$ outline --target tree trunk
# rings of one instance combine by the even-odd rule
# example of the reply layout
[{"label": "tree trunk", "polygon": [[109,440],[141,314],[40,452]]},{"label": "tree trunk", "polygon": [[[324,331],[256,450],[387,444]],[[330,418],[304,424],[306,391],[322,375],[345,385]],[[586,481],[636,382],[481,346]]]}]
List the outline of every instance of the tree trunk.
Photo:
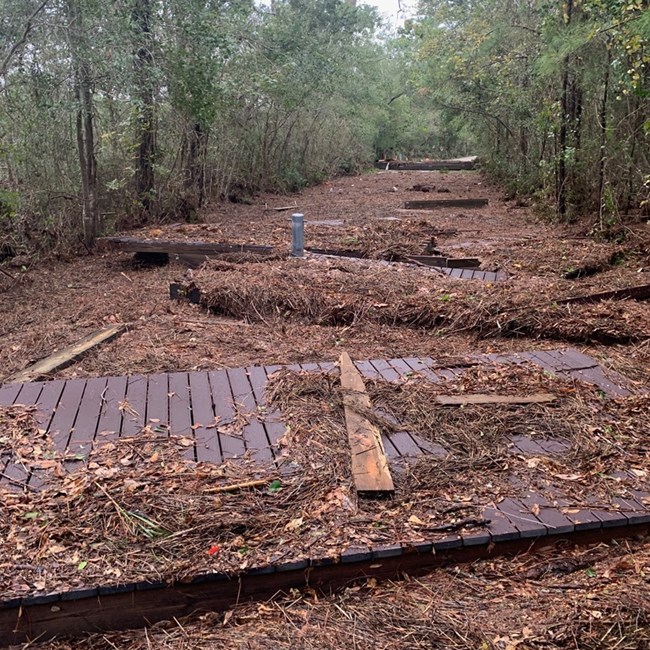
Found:
[{"label": "tree trunk", "polygon": [[138,202],[143,212],[148,215],[151,211],[155,188],[154,164],[156,143],[156,122],[154,96],[153,57],[153,46],[151,29],[152,11],[151,0],[135,0],[131,18],[135,39],[134,67],[138,105],[135,129],[136,133],[137,151],[135,165],[135,190]]},{"label": "tree trunk", "polygon": [[83,52],[84,38],[82,16],[78,6],[72,1],[67,4],[69,22],[68,31],[72,64],[74,71],[74,91],[77,108],[76,121],[76,136],[83,196],[82,221],[84,242],[87,248],[92,248],[98,232],[97,165],[95,154],[92,89],[92,80],[87,55]]},{"label": "tree trunk", "polygon": [[[562,84],[561,110],[562,112],[561,117],[559,137],[559,158],[557,170],[556,187],[556,195],[558,216],[563,219],[566,217],[567,205],[566,194],[567,196],[567,166],[566,162],[568,147],[568,137],[570,114],[570,92],[571,88],[570,79],[570,56],[567,55],[564,60]],[[564,17],[565,25],[570,26],[573,10],[573,0],[567,0],[566,7],[566,13]]]},{"label": "tree trunk", "polygon": [[611,50],[608,42],[607,47],[607,58],[605,71],[603,95],[600,110],[600,140],[599,163],[598,188],[599,206],[599,215],[600,227],[603,227],[605,203],[604,199],[605,179],[606,152],[607,134],[607,107],[609,88],[610,69],[612,57]]}]

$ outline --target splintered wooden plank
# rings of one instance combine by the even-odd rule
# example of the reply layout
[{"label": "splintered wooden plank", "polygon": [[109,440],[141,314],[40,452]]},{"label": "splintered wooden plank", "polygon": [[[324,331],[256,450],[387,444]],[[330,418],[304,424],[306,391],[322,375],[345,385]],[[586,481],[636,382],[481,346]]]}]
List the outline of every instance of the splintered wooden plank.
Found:
[{"label": "splintered wooden plank", "polygon": [[113,339],[123,332],[126,326],[122,323],[97,330],[83,338],[76,343],[59,351],[23,370],[12,375],[4,381],[9,382],[23,382],[32,381],[44,376],[55,370],[62,368],[74,362],[86,352],[96,346]]},{"label": "splintered wooden plank", "polygon": [[356,369],[348,354],[344,352],[340,359],[341,379],[346,423],[351,451],[351,462],[354,481],[358,494],[368,496],[385,496],[394,493],[394,487],[380,433],[378,429],[360,413],[371,409],[371,404],[360,373]]},{"label": "splintered wooden plank", "polygon": [[554,394],[546,393],[538,393],[526,396],[487,394],[440,395],[435,396],[437,403],[447,406],[478,405],[501,404],[532,404],[552,402],[557,398]]},{"label": "splintered wooden plank", "polygon": [[219,445],[219,441],[215,423],[215,415],[212,400],[212,396],[208,372],[189,372],[189,380],[192,403],[192,412],[197,462],[205,462],[220,463],[222,459]]},{"label": "splintered wooden plank", "polygon": [[488,199],[481,198],[479,199],[450,199],[426,200],[406,201],[404,205],[405,209],[424,210],[442,208],[473,208],[482,207],[488,205]]}]

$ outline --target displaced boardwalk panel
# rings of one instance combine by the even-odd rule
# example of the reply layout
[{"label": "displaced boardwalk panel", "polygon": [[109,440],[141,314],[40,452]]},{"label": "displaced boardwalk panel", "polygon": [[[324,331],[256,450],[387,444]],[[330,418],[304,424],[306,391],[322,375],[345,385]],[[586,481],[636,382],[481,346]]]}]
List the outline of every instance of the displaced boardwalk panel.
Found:
[{"label": "displaced boardwalk panel", "polygon": [[375,163],[375,168],[391,171],[450,171],[473,170],[476,166],[476,159],[469,160],[446,160],[424,161],[390,161],[380,160]]},{"label": "displaced boardwalk panel", "polygon": [[386,496],[394,493],[394,486],[388,465],[388,461],[379,430],[362,413],[371,411],[372,407],[361,376],[347,353],[343,352],[340,358],[341,383],[343,390],[343,399],[346,423],[351,452],[352,472],[356,489],[359,494],[365,496]]},{"label": "displaced boardwalk panel", "polygon": [[92,348],[115,338],[125,330],[126,324],[117,324],[112,326],[102,328],[86,336],[74,344],[59,351],[23,370],[13,374],[5,379],[5,383],[34,381],[56,370],[64,367],[72,363]]},{"label": "displaced boardwalk panel", "polygon": [[185,254],[192,255],[213,256],[225,253],[252,253],[260,255],[271,254],[276,251],[270,246],[193,241],[169,240],[115,236],[98,238],[97,243],[98,247],[105,250],[118,250],[137,253],[161,253],[181,255]]},{"label": "displaced boardwalk panel", "polygon": [[607,300],[618,300],[631,299],[641,301],[650,299],[650,284],[646,284],[641,286],[601,292],[588,295],[556,300],[557,304],[585,304],[599,302]]},{"label": "displaced boardwalk panel", "polygon": [[447,199],[433,200],[405,201],[404,208],[408,210],[431,210],[441,208],[474,208],[483,207],[488,205],[488,199],[482,198],[478,199]]}]

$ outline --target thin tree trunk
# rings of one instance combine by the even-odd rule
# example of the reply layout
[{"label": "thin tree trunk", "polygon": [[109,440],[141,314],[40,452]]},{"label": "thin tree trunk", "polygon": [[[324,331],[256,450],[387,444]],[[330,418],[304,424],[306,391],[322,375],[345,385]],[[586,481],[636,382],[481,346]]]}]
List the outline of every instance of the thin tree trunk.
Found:
[{"label": "thin tree trunk", "polygon": [[[559,157],[557,173],[556,190],[557,208],[560,218],[565,218],[567,209],[567,166],[566,162],[568,147],[568,124],[570,117],[569,113],[570,91],[570,58],[568,55],[564,58],[562,85],[561,110],[562,111],[559,136]],[[573,0],[568,0],[566,4],[566,15],[564,19],[566,25],[570,26],[573,10]]]},{"label": "thin tree trunk", "polygon": [[151,27],[152,11],[151,0],[135,0],[132,16],[132,22],[135,39],[134,63],[136,86],[139,102],[136,123],[137,156],[135,163],[135,189],[138,202],[145,213],[150,215],[155,188],[154,159],[155,161],[156,133],[154,93],[152,38]]},{"label": "thin tree trunk", "polygon": [[612,58],[611,49],[607,43],[607,57],[604,81],[604,87],[602,101],[600,109],[600,140],[599,163],[598,188],[599,206],[599,218],[601,229],[603,226],[605,202],[604,201],[605,177],[606,153],[607,131],[607,106],[609,89],[610,67]]},{"label": "thin tree trunk", "polygon": [[74,90],[77,107],[76,124],[76,135],[83,197],[82,218],[84,241],[87,248],[92,248],[98,232],[97,164],[95,154],[92,89],[92,82],[89,64],[85,55],[81,50],[84,40],[82,17],[78,7],[73,2],[69,2],[67,7],[68,11],[69,25],[68,31],[70,43],[71,58],[74,70]]}]

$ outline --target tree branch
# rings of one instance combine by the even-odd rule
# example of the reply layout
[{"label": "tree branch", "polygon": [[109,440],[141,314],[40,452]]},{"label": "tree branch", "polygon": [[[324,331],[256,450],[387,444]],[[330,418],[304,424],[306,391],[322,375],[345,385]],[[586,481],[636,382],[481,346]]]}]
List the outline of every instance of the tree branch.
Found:
[{"label": "tree branch", "polygon": [[0,67],[0,75],[5,76],[12,60],[17,51],[25,44],[32,28],[32,22],[36,17],[45,7],[48,4],[49,0],[43,0],[43,2],[36,8],[27,21],[22,36],[10,49],[3,61]]}]

